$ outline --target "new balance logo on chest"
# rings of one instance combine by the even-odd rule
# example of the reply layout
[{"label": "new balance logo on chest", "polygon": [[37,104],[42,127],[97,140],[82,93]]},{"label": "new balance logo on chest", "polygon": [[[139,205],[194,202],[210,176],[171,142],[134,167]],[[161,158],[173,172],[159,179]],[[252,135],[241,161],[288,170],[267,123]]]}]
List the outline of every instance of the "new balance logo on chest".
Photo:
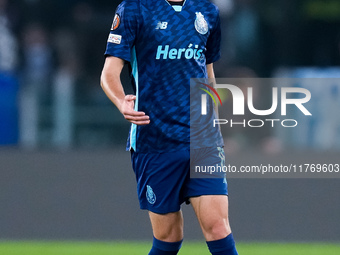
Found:
[{"label": "new balance logo on chest", "polygon": [[159,21],[156,27],[156,30],[160,30],[159,29],[163,30],[167,29],[168,23],[169,22],[163,22]]}]

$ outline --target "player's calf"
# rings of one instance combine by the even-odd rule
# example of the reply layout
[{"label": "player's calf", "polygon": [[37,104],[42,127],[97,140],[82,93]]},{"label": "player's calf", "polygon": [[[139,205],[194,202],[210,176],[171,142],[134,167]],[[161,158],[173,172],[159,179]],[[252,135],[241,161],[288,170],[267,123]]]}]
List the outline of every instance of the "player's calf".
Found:
[{"label": "player's calf", "polygon": [[206,196],[194,197],[190,199],[192,205],[194,209],[202,229],[204,235],[207,241],[208,247],[212,255],[236,255],[238,254],[236,250],[235,243],[230,227],[228,217],[228,196],[219,196],[215,195],[213,196]]}]

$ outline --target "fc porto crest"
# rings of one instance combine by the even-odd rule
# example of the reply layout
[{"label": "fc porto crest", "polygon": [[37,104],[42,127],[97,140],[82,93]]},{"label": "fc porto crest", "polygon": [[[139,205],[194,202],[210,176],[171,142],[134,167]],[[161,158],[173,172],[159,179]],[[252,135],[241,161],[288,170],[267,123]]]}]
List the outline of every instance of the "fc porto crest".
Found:
[{"label": "fc porto crest", "polygon": [[203,35],[205,35],[208,31],[209,30],[207,21],[205,19],[204,15],[200,12],[196,12],[195,29],[196,27],[197,32],[198,32]]},{"label": "fc porto crest", "polygon": [[148,185],[147,186],[147,190],[146,195],[147,201],[151,204],[155,204],[156,200],[156,196],[155,193],[154,193],[152,188]]}]

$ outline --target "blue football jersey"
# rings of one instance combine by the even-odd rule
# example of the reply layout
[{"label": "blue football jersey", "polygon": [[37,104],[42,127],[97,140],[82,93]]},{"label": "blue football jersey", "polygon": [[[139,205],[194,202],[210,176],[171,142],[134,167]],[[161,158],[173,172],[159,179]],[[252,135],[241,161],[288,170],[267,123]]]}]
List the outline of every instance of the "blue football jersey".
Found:
[{"label": "blue football jersey", "polygon": [[[186,0],[183,6],[172,6],[165,0],[125,0],[117,8],[109,37],[105,56],[114,56],[130,62],[132,82],[136,95],[135,110],[144,112],[150,116],[150,124],[143,126],[132,124],[128,141],[128,149],[132,149],[137,152],[150,152],[154,153],[190,149],[190,78],[207,78],[207,72],[206,65],[217,61],[220,57],[220,47],[221,35],[219,13],[217,7],[207,0]],[[222,138],[218,128],[213,130],[213,134],[208,134],[210,138],[206,145],[204,142],[194,147],[204,147],[223,146]],[[204,125],[194,132],[200,137],[205,137],[207,132],[212,132],[212,119],[216,116],[211,113],[209,121],[204,121]]]}]

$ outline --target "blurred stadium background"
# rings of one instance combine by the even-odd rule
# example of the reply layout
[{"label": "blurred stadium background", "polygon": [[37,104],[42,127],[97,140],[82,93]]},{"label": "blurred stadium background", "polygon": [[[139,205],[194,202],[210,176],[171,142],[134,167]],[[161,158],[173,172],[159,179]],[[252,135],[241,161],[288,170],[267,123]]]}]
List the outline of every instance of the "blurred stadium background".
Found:
[{"label": "blurred stadium background", "polygon": [[[150,240],[151,232],[146,213],[138,210],[134,177],[130,164],[129,153],[124,151],[129,125],[106,97],[99,84],[100,73],[104,62],[104,53],[107,38],[116,7],[120,2],[116,0],[0,0],[0,240],[91,240],[110,241],[114,240],[137,241]],[[221,10],[223,37],[222,58],[215,66],[217,77],[300,77],[340,77],[340,2],[336,0],[214,0]],[[340,190],[339,179],[232,179],[229,181],[232,227],[237,240],[244,242],[340,242]],[[324,93],[318,93],[319,100],[325,108],[322,119],[314,118],[311,123],[306,123],[306,131],[313,130],[312,134],[304,139],[298,139],[266,129],[260,132],[238,129],[225,133],[227,157],[234,164],[266,161],[269,157],[279,165],[296,159],[318,159],[339,164],[340,140],[340,86],[325,86]],[[191,207],[185,206],[185,232],[188,240],[203,240]],[[333,120],[327,129],[316,129],[316,123],[326,120]],[[127,93],[132,93],[127,75],[123,75],[123,82]],[[274,251],[267,254],[282,254]],[[325,139],[317,139],[321,134]]]}]

